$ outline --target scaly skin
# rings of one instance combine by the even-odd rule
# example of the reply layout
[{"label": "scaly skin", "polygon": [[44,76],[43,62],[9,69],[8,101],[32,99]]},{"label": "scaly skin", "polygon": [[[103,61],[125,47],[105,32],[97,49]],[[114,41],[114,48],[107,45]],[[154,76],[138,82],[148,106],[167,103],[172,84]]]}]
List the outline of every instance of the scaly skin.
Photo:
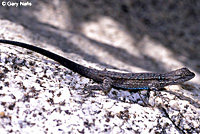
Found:
[{"label": "scaly skin", "polygon": [[38,47],[24,43],[7,40],[0,40],[0,43],[3,43],[17,46],[31,50],[41,54],[52,59],[56,61],[67,68],[71,69],[73,71],[78,73],[83,76],[90,78],[97,82],[101,83],[103,84],[88,87],[88,89],[92,89],[96,90],[99,89],[105,91],[103,92],[108,92],[111,88],[112,87],[120,88],[130,90],[146,90],[159,89],[164,87],[168,85],[173,85],[177,84],[182,83],[191,79],[196,75],[188,69],[186,68],[177,69],[177,70],[165,73],[121,73],[112,71],[100,70],[93,69],[85,67],[70,60],[60,56],[56,54]]}]

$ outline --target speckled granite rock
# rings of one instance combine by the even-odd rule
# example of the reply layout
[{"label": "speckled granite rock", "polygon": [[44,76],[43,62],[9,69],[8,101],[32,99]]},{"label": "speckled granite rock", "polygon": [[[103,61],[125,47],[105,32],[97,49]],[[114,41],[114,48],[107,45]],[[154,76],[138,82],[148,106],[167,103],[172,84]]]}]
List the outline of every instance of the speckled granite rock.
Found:
[{"label": "speckled granite rock", "polygon": [[[155,93],[151,92],[148,100],[146,91],[138,92],[131,92],[120,90],[112,89],[107,96],[100,91],[95,91],[95,96],[85,97],[81,88],[86,85],[95,84],[92,80],[88,79],[77,74],[43,56],[31,51],[17,47],[0,44],[0,133],[132,133],[200,133],[200,112],[199,77],[199,58],[198,34],[198,2],[192,2],[188,3],[184,1],[177,2],[171,1],[166,2],[146,1],[92,1],[57,1],[49,2],[41,0],[41,4],[34,0],[31,8],[24,7],[18,8],[8,7],[0,8],[0,38],[4,38],[13,40],[17,40],[39,46],[73,59],[84,65],[99,68],[98,65],[105,67],[118,68],[138,72],[146,70],[151,71],[167,71],[184,66],[191,68],[195,72],[196,76],[192,83],[189,82],[180,86],[170,86],[163,90]],[[149,101],[149,105],[145,104]]]}]

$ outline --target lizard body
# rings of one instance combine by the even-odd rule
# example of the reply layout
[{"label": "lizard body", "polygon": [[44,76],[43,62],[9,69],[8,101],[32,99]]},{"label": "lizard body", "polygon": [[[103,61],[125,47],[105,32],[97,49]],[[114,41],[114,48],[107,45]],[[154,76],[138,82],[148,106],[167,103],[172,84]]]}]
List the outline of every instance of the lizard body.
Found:
[{"label": "lizard body", "polygon": [[181,83],[187,81],[191,79],[196,75],[188,69],[186,68],[177,69],[177,70],[165,73],[123,73],[111,71],[104,70],[100,70],[89,68],[74,62],[70,60],[56,54],[41,48],[31,45],[24,43],[14,41],[6,40],[0,40],[0,43],[3,43],[17,46],[31,50],[41,54],[56,61],[67,68],[68,68],[73,71],[78,73],[83,76],[90,78],[99,83],[103,83],[100,85],[92,86],[89,88],[96,89],[100,89],[104,91],[104,92],[108,92],[111,88],[112,87],[125,89],[130,90],[146,90],[159,89],[169,85],[173,85]]}]

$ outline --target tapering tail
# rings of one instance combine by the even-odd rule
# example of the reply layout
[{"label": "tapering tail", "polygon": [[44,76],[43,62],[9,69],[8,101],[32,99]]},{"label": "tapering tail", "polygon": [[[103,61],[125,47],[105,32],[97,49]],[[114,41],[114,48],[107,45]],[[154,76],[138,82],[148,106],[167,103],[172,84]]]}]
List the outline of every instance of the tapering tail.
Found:
[{"label": "tapering tail", "polygon": [[17,46],[31,50],[41,54],[56,61],[67,68],[69,68],[69,69],[82,75],[88,77],[89,77],[91,76],[88,76],[89,70],[89,68],[85,67],[70,60],[56,54],[41,48],[28,44],[20,42],[7,40],[1,40],[0,38],[0,43],[3,43]]}]

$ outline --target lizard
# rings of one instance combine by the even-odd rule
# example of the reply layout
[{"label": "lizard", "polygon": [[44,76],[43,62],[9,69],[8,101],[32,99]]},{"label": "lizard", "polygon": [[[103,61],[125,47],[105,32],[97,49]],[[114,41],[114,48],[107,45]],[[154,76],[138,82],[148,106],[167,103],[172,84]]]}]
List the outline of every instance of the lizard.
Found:
[{"label": "lizard", "polygon": [[41,54],[59,63],[69,69],[81,75],[94,80],[96,82],[101,84],[86,87],[87,89],[92,90],[101,90],[105,93],[109,92],[110,91],[112,87],[127,90],[157,90],[169,85],[174,85],[182,83],[191,79],[195,76],[195,74],[185,67],[170,72],[162,73],[134,73],[130,72],[124,73],[112,71],[104,70],[99,70],[92,68],[86,67],[73,61],[63,57],[59,55],[39,47],[24,43],[15,41],[7,40],[0,39],[0,43],[8,44],[12,45],[17,46],[31,50]]}]

